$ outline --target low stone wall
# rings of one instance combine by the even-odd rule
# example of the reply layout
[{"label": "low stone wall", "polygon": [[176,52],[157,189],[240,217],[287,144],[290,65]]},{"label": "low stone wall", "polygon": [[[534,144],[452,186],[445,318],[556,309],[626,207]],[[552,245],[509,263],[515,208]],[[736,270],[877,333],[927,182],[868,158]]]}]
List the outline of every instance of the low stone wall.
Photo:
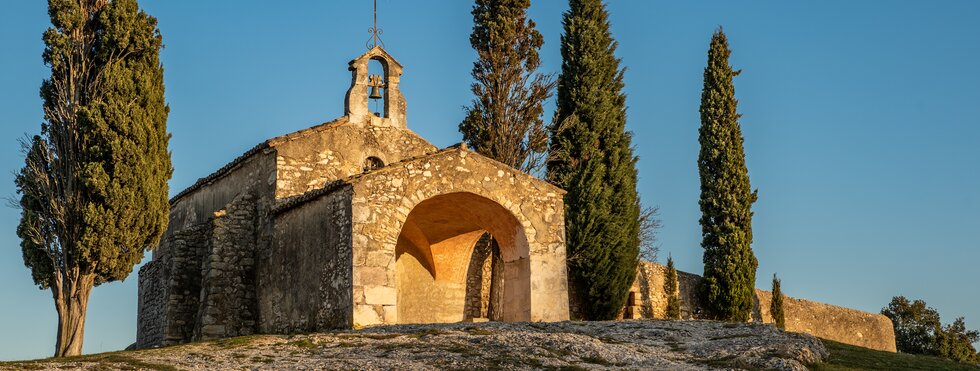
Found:
[{"label": "low stone wall", "polygon": [[[832,305],[784,296],[784,309],[787,331],[807,333],[822,338],[878,350],[895,352],[895,337],[891,321],[885,316]],[[630,298],[624,311],[624,318],[664,318],[667,300],[664,282],[666,275],[666,267],[651,262],[641,262],[638,268],[638,273],[630,292]],[[687,319],[698,319],[703,311],[696,293],[701,280],[701,276],[679,271],[678,276],[682,318]],[[773,323],[770,312],[771,292],[756,289],[752,318],[753,322]]]},{"label": "low stone wall", "polygon": [[[896,352],[894,329],[892,322],[885,316],[832,305],[784,296],[783,305],[786,323],[786,329],[790,331],[808,333],[818,337],[858,346],[885,351]],[[756,290],[758,316],[762,318],[763,323],[772,323],[770,307],[772,295],[769,291]]]}]

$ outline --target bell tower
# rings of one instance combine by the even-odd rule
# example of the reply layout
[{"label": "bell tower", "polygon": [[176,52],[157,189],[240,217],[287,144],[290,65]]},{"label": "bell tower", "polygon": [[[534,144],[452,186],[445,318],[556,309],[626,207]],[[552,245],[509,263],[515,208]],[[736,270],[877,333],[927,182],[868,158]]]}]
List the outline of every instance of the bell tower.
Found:
[{"label": "bell tower", "polygon": [[[376,45],[366,53],[353,60],[349,64],[349,69],[352,73],[352,83],[345,100],[345,114],[351,123],[362,123],[379,126],[391,126],[405,128],[407,103],[399,88],[400,77],[403,69],[402,65],[398,62],[379,45]],[[369,75],[369,64],[372,60],[381,63],[382,75]],[[371,100],[379,101],[377,111],[370,110]]]},{"label": "bell tower", "polygon": [[[374,0],[374,25],[368,30],[372,35],[366,45],[368,52],[353,60],[349,64],[349,69],[352,73],[352,83],[345,99],[345,114],[351,123],[379,126],[392,126],[406,129],[406,102],[399,89],[399,82],[403,66],[385,51],[380,37],[382,30],[377,27],[377,1]],[[368,65],[376,61],[381,67],[381,75],[372,75]],[[374,101],[376,107],[375,111],[371,111],[369,100]]]}]

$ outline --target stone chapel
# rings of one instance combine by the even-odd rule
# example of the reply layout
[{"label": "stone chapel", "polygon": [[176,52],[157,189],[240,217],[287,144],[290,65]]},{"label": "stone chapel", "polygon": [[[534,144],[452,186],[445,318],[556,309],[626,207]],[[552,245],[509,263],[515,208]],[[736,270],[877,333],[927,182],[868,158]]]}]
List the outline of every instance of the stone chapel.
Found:
[{"label": "stone chapel", "polygon": [[[369,325],[497,320],[502,321],[558,321],[570,318],[566,272],[562,189],[458,145],[440,150],[407,128],[406,101],[398,86],[404,68],[379,45],[349,63],[353,78],[345,100],[345,115],[333,121],[264,141],[172,198],[169,227],[149,262],[139,270],[137,347],[142,348],[207,339],[262,333],[278,334],[343,329]],[[371,98],[381,99],[379,113],[368,110]],[[369,75],[369,63],[380,63],[380,75]]]}]

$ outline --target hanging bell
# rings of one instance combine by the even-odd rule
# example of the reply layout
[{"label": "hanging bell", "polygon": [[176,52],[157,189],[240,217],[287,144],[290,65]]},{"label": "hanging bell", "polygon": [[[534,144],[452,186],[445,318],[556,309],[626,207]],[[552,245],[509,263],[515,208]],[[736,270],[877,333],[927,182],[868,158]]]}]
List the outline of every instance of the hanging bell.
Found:
[{"label": "hanging bell", "polygon": [[370,90],[369,97],[370,99],[377,100],[382,98],[381,92],[380,91],[380,87],[376,85],[372,85]]}]

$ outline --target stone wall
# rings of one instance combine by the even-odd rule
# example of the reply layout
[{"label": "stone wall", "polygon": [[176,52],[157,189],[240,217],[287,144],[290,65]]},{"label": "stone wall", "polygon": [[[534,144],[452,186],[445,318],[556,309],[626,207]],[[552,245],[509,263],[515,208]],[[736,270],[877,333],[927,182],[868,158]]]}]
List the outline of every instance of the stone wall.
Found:
[{"label": "stone wall", "polygon": [[192,339],[199,306],[201,286],[201,269],[204,255],[210,243],[211,222],[204,222],[165,236],[160,246],[166,253],[157,255],[154,260],[140,268],[139,275],[137,346],[141,348],[186,342]]},{"label": "stone wall", "polygon": [[165,314],[166,292],[163,268],[164,264],[159,261],[151,261],[140,268],[138,276],[138,299],[136,348],[145,348],[162,343]]},{"label": "stone wall", "polygon": [[[791,331],[808,333],[818,337],[868,348],[892,352],[896,351],[894,328],[892,322],[885,316],[832,305],[784,296],[783,306],[784,310],[787,330]],[[772,318],[770,312],[771,292],[756,289],[756,296],[758,301],[756,317],[761,319],[766,323],[772,323]]]},{"label": "stone wall", "polygon": [[278,177],[276,188],[276,198],[285,198],[302,194],[322,187],[330,182],[363,173],[365,169],[365,162],[368,157],[379,158],[385,165],[436,151],[436,147],[409,130],[393,127],[366,126],[348,123],[344,118],[334,123],[296,133],[294,137],[279,140],[276,144]]},{"label": "stone wall", "polygon": [[[881,315],[820,303],[788,297],[784,297],[784,309],[787,331],[808,333],[818,337],[873,349],[896,352],[892,323],[888,318]],[[651,262],[641,262],[630,294],[634,299],[632,305],[627,307],[623,314],[628,318],[664,318],[667,299],[664,283],[666,275],[666,267]],[[697,275],[678,271],[682,318],[687,319],[700,319],[702,311],[696,292],[702,278]],[[752,318],[754,322],[772,323],[770,311],[771,293],[757,288]]]},{"label": "stone wall", "polygon": [[138,311],[137,348],[178,344],[200,339],[251,334],[255,326],[254,294],[256,241],[258,220],[257,207],[264,204],[256,202],[254,196],[244,194],[235,199],[225,210],[220,210],[201,222],[167,234],[159,246],[161,252],[140,269]]},{"label": "stone wall", "polygon": [[[641,261],[637,268],[637,275],[631,288],[626,307],[623,314],[624,318],[632,319],[643,318],[666,318],[667,295],[665,289],[666,267],[658,264]],[[701,280],[700,276],[686,272],[678,271],[678,281],[681,315],[681,319],[697,319],[702,311],[696,295],[698,286]]]},{"label": "stone wall", "polygon": [[351,190],[349,186],[341,186],[329,194],[298,206],[273,211],[275,220],[274,235],[267,261],[258,267],[258,294],[259,332],[264,333],[283,333],[319,331],[340,328],[349,328],[353,325],[351,310],[352,297],[351,276],[352,253],[351,248]]},{"label": "stone wall", "polygon": [[[499,320],[495,309],[500,306],[502,279],[502,264],[499,249],[489,234],[484,234],[475,246],[471,255],[466,274],[466,292],[464,312],[464,320],[476,319]],[[491,294],[496,301],[491,303]]]},{"label": "stone wall", "polygon": [[169,266],[167,278],[165,320],[164,335],[162,345],[169,345],[187,342],[192,339],[200,303],[201,281],[201,270],[204,256],[209,248],[212,225],[209,221],[190,227],[173,234],[169,245],[171,249],[169,254],[161,262]]},{"label": "stone wall", "polygon": [[201,273],[202,281],[201,302],[194,331],[194,340],[204,340],[225,337],[249,335],[253,334],[256,326],[255,303],[255,265],[257,210],[255,197],[246,193],[239,196],[229,204],[226,209],[215,213],[212,223],[213,229]]}]

